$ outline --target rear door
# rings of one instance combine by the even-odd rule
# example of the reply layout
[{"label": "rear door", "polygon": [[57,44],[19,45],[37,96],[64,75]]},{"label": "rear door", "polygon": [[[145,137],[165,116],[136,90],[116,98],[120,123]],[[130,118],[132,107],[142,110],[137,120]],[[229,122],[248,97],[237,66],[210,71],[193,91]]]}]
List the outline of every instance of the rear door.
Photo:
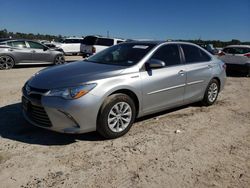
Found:
[{"label": "rear door", "polygon": [[35,63],[45,63],[52,62],[51,55],[50,57],[50,52],[49,50],[45,50],[45,46],[42,45],[42,44],[32,41],[27,41],[27,42],[29,46],[29,48],[32,53],[32,61]]},{"label": "rear door", "polygon": [[213,67],[216,65],[212,63],[211,58],[205,51],[193,45],[185,44],[181,44],[182,51],[184,56],[185,64],[185,68],[187,76],[185,89],[184,102],[187,103],[201,99],[203,96],[209,81],[210,81],[212,77]]},{"label": "rear door", "polygon": [[26,43],[24,42],[26,41],[14,41],[10,42],[7,42],[7,46],[8,45],[12,47],[8,50],[11,51],[14,56],[17,63],[31,63],[32,61],[32,53],[29,48],[28,50]]},{"label": "rear door", "polygon": [[141,73],[142,82],[143,102],[143,110],[145,114],[158,111],[164,109],[182,104],[183,102],[184,91],[186,79],[186,74],[184,68],[186,67],[182,63],[180,57],[180,53],[178,45],[174,44],[169,44],[159,48],[154,54],[151,58],[154,59],[160,60],[165,62],[166,66],[162,68],[151,69],[147,70],[142,70]]}]

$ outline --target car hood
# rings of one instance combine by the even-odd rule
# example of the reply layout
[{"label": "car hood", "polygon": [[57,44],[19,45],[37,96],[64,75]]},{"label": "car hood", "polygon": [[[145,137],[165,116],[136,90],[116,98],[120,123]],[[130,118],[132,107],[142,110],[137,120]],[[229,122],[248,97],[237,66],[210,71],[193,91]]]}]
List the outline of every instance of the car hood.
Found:
[{"label": "car hood", "polygon": [[45,89],[49,89],[66,87],[75,86],[84,83],[101,79],[116,76],[120,74],[124,70],[124,66],[117,66],[104,64],[100,64],[86,61],[79,61],[71,63],[62,65],[61,65],[50,67],[42,70],[35,74],[28,82],[28,83],[31,87]]}]

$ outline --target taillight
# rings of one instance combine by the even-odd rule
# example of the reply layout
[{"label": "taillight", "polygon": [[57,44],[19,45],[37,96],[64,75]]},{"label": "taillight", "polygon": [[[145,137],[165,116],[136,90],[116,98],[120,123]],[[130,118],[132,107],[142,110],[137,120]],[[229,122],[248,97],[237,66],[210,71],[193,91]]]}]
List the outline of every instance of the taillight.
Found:
[{"label": "taillight", "polygon": [[250,53],[246,53],[248,54],[244,54],[244,56],[250,58]]},{"label": "taillight", "polygon": [[222,56],[226,54],[222,51],[218,54],[218,56]]},{"label": "taillight", "polygon": [[94,47],[92,47],[92,52],[93,54],[96,53],[96,48]]}]

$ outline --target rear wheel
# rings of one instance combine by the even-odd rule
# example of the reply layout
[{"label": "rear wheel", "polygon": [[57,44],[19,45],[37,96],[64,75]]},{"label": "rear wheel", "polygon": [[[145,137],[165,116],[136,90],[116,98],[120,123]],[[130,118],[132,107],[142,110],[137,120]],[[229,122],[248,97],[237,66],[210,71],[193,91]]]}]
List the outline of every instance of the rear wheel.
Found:
[{"label": "rear wheel", "polygon": [[15,62],[13,58],[9,56],[5,55],[1,55],[3,56],[0,56],[0,68],[1,70],[5,69],[9,69],[13,68],[13,67],[15,64]]},{"label": "rear wheel", "polygon": [[57,65],[61,64],[65,64],[65,59],[63,55],[60,55],[56,56],[56,57],[54,61],[54,64]]},{"label": "rear wheel", "polygon": [[136,109],[135,110],[135,105],[132,99],[128,96],[124,94],[116,94],[109,96],[105,101],[101,108],[98,118],[97,123],[97,130],[100,134],[106,138],[111,139],[119,137],[127,133],[131,127],[135,119]]},{"label": "rear wheel", "polygon": [[217,99],[219,91],[219,83],[216,79],[212,79],[209,83],[204,96],[203,101],[202,101],[204,105],[208,106],[214,104]]}]

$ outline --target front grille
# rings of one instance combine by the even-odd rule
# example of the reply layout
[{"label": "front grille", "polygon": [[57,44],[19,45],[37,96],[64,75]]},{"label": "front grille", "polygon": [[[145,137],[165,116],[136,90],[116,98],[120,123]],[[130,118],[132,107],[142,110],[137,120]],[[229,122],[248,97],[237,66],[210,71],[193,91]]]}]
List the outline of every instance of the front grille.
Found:
[{"label": "front grille", "polygon": [[30,94],[29,97],[33,99],[41,100],[42,95],[40,94]]},{"label": "front grille", "polygon": [[[34,99],[38,101],[40,101],[43,94],[47,93],[49,90],[47,89],[42,89],[29,86],[26,84],[25,85],[23,88],[23,91],[24,95],[28,96],[29,98]],[[27,91],[27,88],[29,88],[29,91]]]},{"label": "front grille", "polygon": [[51,127],[52,125],[50,120],[46,112],[43,107],[34,105],[30,103],[29,102],[28,107],[27,114],[29,118],[40,126],[45,127]]}]

